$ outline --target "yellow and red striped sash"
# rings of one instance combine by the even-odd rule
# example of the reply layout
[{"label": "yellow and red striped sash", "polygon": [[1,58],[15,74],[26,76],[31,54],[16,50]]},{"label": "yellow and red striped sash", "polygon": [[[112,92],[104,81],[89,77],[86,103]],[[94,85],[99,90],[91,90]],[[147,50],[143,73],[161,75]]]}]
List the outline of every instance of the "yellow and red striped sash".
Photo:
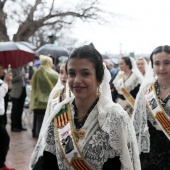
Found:
[{"label": "yellow and red striped sash", "polygon": [[158,97],[157,97],[155,89],[154,84],[153,84],[147,88],[145,92],[145,99],[146,97],[147,106],[149,109],[152,116],[158,124],[162,130],[169,140],[170,140],[170,120],[167,115],[164,109],[160,103]]},{"label": "yellow and red striped sash", "polygon": [[68,116],[68,112],[66,112],[64,113],[59,116],[58,116],[55,118],[56,120],[57,127],[61,129],[62,128],[67,124],[69,120]]},{"label": "yellow and red striped sash", "polygon": [[126,89],[124,85],[123,78],[122,76],[119,80],[120,86],[121,92],[122,90],[123,95],[130,105],[134,108],[134,105],[135,101],[133,97],[131,95]]},{"label": "yellow and red striped sash", "polygon": [[[70,166],[75,170],[92,170],[92,169],[86,162],[83,156],[83,153],[81,152],[77,142],[77,137],[75,137],[75,131],[72,124],[72,121],[70,108],[70,104],[65,104],[61,109],[56,115],[54,118],[54,123],[56,130],[56,135],[58,140],[58,144],[63,157],[66,162],[68,166]],[[69,152],[66,152],[65,149],[67,144],[66,144],[62,141],[67,141],[68,137],[71,142],[71,149],[68,147]]]},{"label": "yellow and red striped sash", "polygon": [[76,170],[89,170],[89,166],[87,165],[85,161],[80,158],[76,158],[78,159],[73,159],[71,163],[73,168]]}]

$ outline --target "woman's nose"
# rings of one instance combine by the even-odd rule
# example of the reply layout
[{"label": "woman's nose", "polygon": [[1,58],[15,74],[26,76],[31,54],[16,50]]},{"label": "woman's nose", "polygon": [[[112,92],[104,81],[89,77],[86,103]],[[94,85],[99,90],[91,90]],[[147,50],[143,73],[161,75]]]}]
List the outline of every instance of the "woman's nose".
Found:
[{"label": "woman's nose", "polygon": [[161,70],[165,70],[163,69],[165,68],[163,63],[161,64],[160,65],[159,69]]},{"label": "woman's nose", "polygon": [[81,78],[78,74],[77,76],[76,74],[74,82],[76,83],[80,83],[81,82]]}]

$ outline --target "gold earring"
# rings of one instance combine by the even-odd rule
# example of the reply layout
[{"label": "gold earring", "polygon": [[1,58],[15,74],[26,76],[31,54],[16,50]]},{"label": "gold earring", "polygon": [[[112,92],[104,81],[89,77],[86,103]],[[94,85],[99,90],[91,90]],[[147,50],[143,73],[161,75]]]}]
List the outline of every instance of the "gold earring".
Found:
[{"label": "gold earring", "polygon": [[100,89],[98,84],[96,91],[96,94],[99,98],[101,94]]}]

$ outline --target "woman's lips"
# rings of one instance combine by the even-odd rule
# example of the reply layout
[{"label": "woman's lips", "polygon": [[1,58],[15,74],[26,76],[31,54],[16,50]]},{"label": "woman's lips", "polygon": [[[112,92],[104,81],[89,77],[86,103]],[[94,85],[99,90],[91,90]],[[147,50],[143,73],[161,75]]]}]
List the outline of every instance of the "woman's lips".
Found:
[{"label": "woman's lips", "polygon": [[72,87],[76,90],[74,91],[80,91],[84,90],[85,87],[75,86],[77,87]]}]

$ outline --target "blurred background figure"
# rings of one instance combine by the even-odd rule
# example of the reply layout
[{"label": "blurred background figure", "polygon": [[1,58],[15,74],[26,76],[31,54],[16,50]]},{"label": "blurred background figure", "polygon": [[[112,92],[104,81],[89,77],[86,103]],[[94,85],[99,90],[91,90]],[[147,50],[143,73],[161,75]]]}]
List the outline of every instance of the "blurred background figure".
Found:
[{"label": "blurred background figure", "polygon": [[66,66],[67,60],[65,60],[64,62],[63,60],[63,64],[62,62],[59,69],[59,79],[58,81],[55,89],[59,88],[58,89],[58,102],[62,102],[66,97],[66,85],[67,79]]},{"label": "blurred background figure", "polygon": [[120,65],[119,66],[120,70],[113,82],[114,87],[113,94],[113,101],[120,104],[124,109],[126,111],[127,111],[130,117],[132,116],[134,104],[134,99],[135,99],[138,92],[143,79],[143,77],[136,65],[136,61],[133,58],[129,57],[122,57],[120,61]]},{"label": "blurred background figure", "polygon": [[114,63],[110,61],[106,63],[106,65],[109,71],[110,71],[111,77],[111,81],[109,82],[113,82],[113,81],[116,76],[118,72],[118,68],[116,68],[114,67]]},{"label": "blurred background figure", "polygon": [[56,84],[58,80],[58,73],[54,70],[52,69],[53,63],[52,58],[47,56],[41,55],[40,56],[41,65],[38,68],[34,73],[32,77],[31,83],[32,85],[31,95],[30,102],[30,109],[34,111],[33,123],[32,136],[34,137],[38,137],[42,124],[46,109],[49,96],[49,95],[53,88]]},{"label": "blurred background figure", "polygon": [[136,61],[138,69],[139,69],[143,76],[145,76],[146,71],[148,66],[147,62],[145,58],[138,58],[140,59],[136,59],[138,60]]},{"label": "blurred background figure", "polygon": [[12,104],[11,119],[11,131],[15,132],[19,132],[27,129],[22,126],[22,115],[25,101],[26,95],[26,88],[27,80],[28,78],[26,73],[24,67],[22,67],[13,69],[12,70],[13,77],[12,82],[12,88],[10,93],[11,97]]},{"label": "blurred background figure", "polygon": [[110,87],[111,91],[112,99],[114,98],[113,93],[114,95],[113,90],[114,92],[114,87],[113,83],[112,83],[116,76],[118,72],[118,68],[116,68],[114,67],[114,63],[111,61],[106,61],[108,62],[103,61],[106,63],[106,66],[109,71],[111,75],[111,79],[109,83],[110,83]]},{"label": "blurred background figure", "polygon": [[[9,149],[10,138],[6,129],[3,119],[1,119],[2,117],[0,119],[0,170],[16,170],[13,168],[9,168],[5,165],[6,159],[7,154]],[[12,74],[10,70],[5,74],[3,81],[0,78],[0,115],[3,115],[5,111],[4,102],[4,98],[6,94],[8,91],[8,85],[12,79]],[[2,69],[1,72],[2,74]]]},{"label": "blurred background figure", "polygon": [[31,79],[34,72],[33,63],[34,62],[29,62],[31,63],[28,63],[28,68],[27,73],[28,71],[28,83],[31,84]]},{"label": "blurred background figure", "polygon": [[[56,85],[55,86],[51,92],[49,96],[48,103],[51,102],[51,100],[53,100],[53,104],[56,105],[61,102],[67,97],[68,97],[68,94],[66,95],[66,87],[67,77],[66,68],[66,64],[68,60],[66,59],[67,60],[62,60],[62,63],[60,63],[59,72],[59,78]],[[48,104],[46,110],[45,115],[44,117],[42,127],[44,123],[45,124],[51,113],[51,111],[50,113],[51,108],[49,108],[49,104]],[[67,92],[68,93],[68,90]]]},{"label": "blurred background figure", "polygon": [[[5,103],[4,101],[5,107],[5,109],[4,114],[0,116],[1,122],[2,120],[5,126],[7,123],[7,114],[8,102],[10,99],[9,92],[11,91],[12,85],[10,80],[8,83],[8,91],[5,96],[4,99]],[[2,64],[0,62],[0,79],[3,80],[4,80],[5,75],[5,73],[6,75],[5,70]]]}]

